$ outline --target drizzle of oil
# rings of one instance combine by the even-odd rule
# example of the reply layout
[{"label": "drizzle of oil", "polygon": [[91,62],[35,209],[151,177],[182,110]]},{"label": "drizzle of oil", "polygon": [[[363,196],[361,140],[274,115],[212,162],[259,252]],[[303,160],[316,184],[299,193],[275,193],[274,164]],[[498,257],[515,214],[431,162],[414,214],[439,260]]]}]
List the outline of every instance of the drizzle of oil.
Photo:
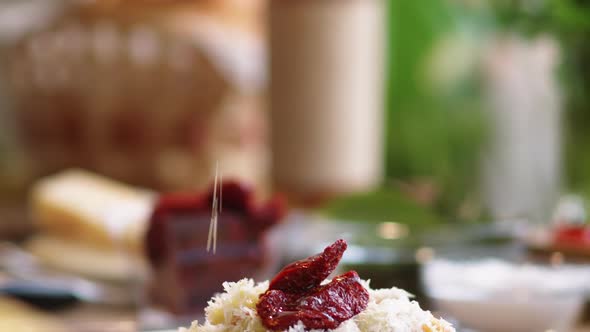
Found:
[{"label": "drizzle of oil", "polygon": [[219,171],[219,164],[217,161],[215,171],[214,184],[212,204],[212,213],[209,228],[207,244],[207,252],[212,252],[214,255],[216,252],[217,241],[218,221],[218,216],[221,211],[222,207],[221,199],[222,201],[222,176]]}]

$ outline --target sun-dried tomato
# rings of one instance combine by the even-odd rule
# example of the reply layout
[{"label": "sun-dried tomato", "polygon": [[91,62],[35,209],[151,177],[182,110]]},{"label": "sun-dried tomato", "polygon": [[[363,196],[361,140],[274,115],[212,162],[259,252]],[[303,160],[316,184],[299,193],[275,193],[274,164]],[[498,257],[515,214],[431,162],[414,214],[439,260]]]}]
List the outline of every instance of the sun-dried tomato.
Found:
[{"label": "sun-dried tomato", "polygon": [[322,281],[334,271],[347,247],[345,240],[339,240],[326,248],[323,253],[293,263],[284,268],[271,282],[267,291],[261,296],[257,306],[257,312],[263,323],[269,330],[285,330],[301,321],[307,329],[333,329],[337,327],[343,322],[355,316],[366,308],[369,298],[368,292],[360,282],[358,274],[354,271],[350,271],[333,279],[329,284],[321,285]]},{"label": "sun-dried tomato", "polygon": [[345,240],[339,240],[326,248],[323,252],[317,255],[301,260],[292,263],[283,268],[271,281],[269,287],[270,290],[281,290],[290,293],[301,293],[319,286],[321,282],[327,278],[336,268],[347,246]]}]

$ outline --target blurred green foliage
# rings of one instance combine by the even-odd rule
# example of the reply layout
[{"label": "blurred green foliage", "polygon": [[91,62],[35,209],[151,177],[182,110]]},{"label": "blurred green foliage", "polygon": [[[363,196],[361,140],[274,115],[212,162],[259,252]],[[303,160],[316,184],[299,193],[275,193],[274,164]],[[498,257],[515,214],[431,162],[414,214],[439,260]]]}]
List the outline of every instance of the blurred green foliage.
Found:
[{"label": "blurred green foliage", "polygon": [[374,192],[350,195],[334,201],[329,204],[324,208],[323,212],[333,217],[348,220],[362,220],[371,223],[377,223],[387,221],[393,221],[407,224],[418,229],[426,228],[441,222],[441,218],[431,211],[402,194],[401,192],[390,189],[382,189]]},{"label": "blurred green foliage", "polygon": [[451,3],[445,0],[430,0],[427,5],[419,1],[391,0],[389,10],[389,48],[390,59],[388,92],[387,153],[387,177],[412,181],[416,178],[428,178],[440,188],[440,195],[434,204],[436,210],[449,219],[460,219],[459,207],[477,193],[477,177],[480,147],[485,137],[485,122],[481,106],[480,88],[476,70],[469,70],[469,63],[451,63],[451,68],[438,68],[443,77],[436,77],[438,60],[441,67],[446,65],[443,52],[459,55],[459,59],[450,59],[459,61],[476,57],[478,45],[492,21],[484,12]]},{"label": "blurred green foliage", "polygon": [[[476,68],[478,44],[483,41],[488,27],[494,23],[488,12],[452,3],[446,0],[429,0],[427,5],[420,1],[388,0],[389,32],[386,143],[386,169],[387,181],[383,188],[373,193],[344,197],[329,204],[325,211],[330,215],[341,219],[371,221],[399,221],[413,228],[422,229],[449,221],[478,219],[478,213],[466,215],[460,211],[471,210],[465,206],[477,201],[478,185],[479,154],[485,138],[485,119],[482,112],[480,86]],[[419,204],[416,197],[412,197],[412,187],[418,187],[426,182],[430,184],[435,197]]]}]

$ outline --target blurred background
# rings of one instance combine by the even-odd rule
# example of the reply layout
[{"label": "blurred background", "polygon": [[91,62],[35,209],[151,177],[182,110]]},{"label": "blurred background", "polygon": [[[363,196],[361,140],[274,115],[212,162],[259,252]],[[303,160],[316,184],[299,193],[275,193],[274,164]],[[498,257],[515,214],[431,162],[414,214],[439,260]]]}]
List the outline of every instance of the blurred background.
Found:
[{"label": "blurred background", "polygon": [[[5,0],[0,2],[0,309],[0,331],[136,331],[172,328],[199,318],[208,299],[224,281],[249,276],[266,280],[285,263],[316,253],[336,238],[345,237],[350,245],[341,268],[354,268],[375,287],[402,287],[416,295],[422,306],[448,318],[462,331],[590,331],[586,306],[590,287],[590,237],[586,208],[590,193],[590,2],[582,0],[432,0],[428,2],[396,0],[297,1],[269,0]],[[207,256],[204,249],[211,208],[203,204],[216,177],[239,184],[244,191],[222,199],[228,207],[219,218],[220,254]],[[189,261],[179,254],[196,252]]]}]

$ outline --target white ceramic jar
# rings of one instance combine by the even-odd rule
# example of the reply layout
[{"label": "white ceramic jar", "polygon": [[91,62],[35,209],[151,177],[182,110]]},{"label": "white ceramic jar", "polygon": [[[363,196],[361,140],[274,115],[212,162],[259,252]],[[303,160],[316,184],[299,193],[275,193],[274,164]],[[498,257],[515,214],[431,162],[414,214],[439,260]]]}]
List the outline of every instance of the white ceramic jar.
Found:
[{"label": "white ceramic jar", "polygon": [[273,165],[275,183],[280,189],[292,194],[307,196],[330,193],[360,191],[372,188],[381,181],[383,165],[383,125],[385,58],[385,2],[381,0],[324,0],[320,1],[302,0],[270,0],[270,32],[271,80],[270,84],[271,102]]}]

